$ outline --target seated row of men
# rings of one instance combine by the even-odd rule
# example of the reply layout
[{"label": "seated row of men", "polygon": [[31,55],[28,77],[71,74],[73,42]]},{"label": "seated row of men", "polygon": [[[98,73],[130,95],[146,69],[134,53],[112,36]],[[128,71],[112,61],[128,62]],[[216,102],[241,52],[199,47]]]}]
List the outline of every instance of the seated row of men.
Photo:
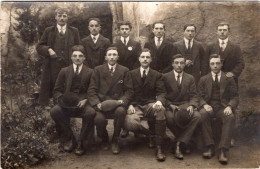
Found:
[{"label": "seated row of men", "polygon": [[[220,142],[218,146],[218,161],[225,165],[228,161],[226,154],[229,148],[234,122],[234,110],[238,104],[237,87],[233,77],[228,77],[221,71],[222,63],[218,54],[214,54],[210,55],[209,62],[211,73],[201,77],[197,88],[195,80],[193,76],[183,71],[186,64],[186,58],[179,53],[171,57],[173,70],[165,74],[163,74],[151,68],[152,59],[150,49],[144,48],[141,52],[138,58],[141,67],[129,71],[129,69],[117,63],[120,57],[116,47],[109,47],[106,51],[105,57],[106,63],[96,67],[93,70],[82,63],[86,60],[84,47],[80,45],[72,46],[72,52],[71,59],[73,64],[67,67],[61,69],[55,84],[54,91],[54,97],[57,103],[51,110],[51,116],[56,124],[57,132],[61,134],[61,140],[64,144],[64,150],[69,152],[75,150],[75,154],[80,155],[84,154],[84,150],[83,143],[86,138],[90,141],[94,139],[94,126],[96,126],[97,132],[97,136],[102,139],[102,145],[104,149],[109,149],[109,136],[106,128],[107,124],[107,118],[114,118],[114,130],[111,143],[112,152],[117,155],[120,151],[119,136],[122,128],[137,133],[145,134],[149,139],[149,145],[156,148],[156,159],[163,162],[166,158],[162,148],[163,140],[167,126],[176,138],[176,142],[174,154],[177,159],[183,159],[183,152],[182,147],[188,144],[196,128],[198,128],[202,133],[206,148],[206,150],[203,154],[203,158],[210,158],[214,156],[215,144],[211,127],[211,118],[214,117],[218,119],[223,123],[222,128]],[[82,117],[82,126],[79,138],[77,141],[70,127],[70,117]],[[141,125],[142,118],[147,118],[151,119],[148,129]]]}]

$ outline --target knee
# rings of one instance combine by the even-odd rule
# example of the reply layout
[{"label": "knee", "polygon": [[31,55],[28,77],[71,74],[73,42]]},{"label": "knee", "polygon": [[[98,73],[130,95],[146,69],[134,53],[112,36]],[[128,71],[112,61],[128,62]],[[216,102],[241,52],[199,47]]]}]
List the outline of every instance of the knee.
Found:
[{"label": "knee", "polygon": [[92,107],[88,106],[89,107],[85,108],[83,116],[85,118],[94,118],[96,116],[96,112]]},{"label": "knee", "polygon": [[51,107],[50,114],[51,118],[54,120],[58,118],[58,115],[59,117],[62,113],[62,110],[60,106],[57,105],[55,106],[52,108]]},{"label": "knee", "polygon": [[203,121],[209,118],[209,114],[203,107],[199,112],[199,113],[201,116],[201,121]]},{"label": "knee", "polygon": [[138,131],[140,127],[140,118],[139,120],[136,116],[135,118],[134,115],[127,115],[125,119],[125,123],[124,126],[126,130],[131,131]]},{"label": "knee", "polygon": [[234,114],[230,114],[230,115],[225,116],[225,118],[227,121],[231,121],[231,122],[235,121],[235,117]]},{"label": "knee", "polygon": [[174,117],[173,116],[173,112],[168,110],[168,112],[167,110],[165,114],[166,120],[167,123],[171,123],[173,121]]},{"label": "knee", "polygon": [[103,116],[96,116],[94,119],[94,121],[95,125],[100,126],[107,125],[107,121],[105,117]]},{"label": "knee", "polygon": [[165,120],[166,119],[165,114],[165,108],[162,108],[161,110],[156,113],[156,120]]},{"label": "knee", "polygon": [[198,111],[194,111],[193,114],[193,119],[197,121],[201,121],[202,117],[201,119],[201,115]]},{"label": "knee", "polygon": [[126,114],[126,111],[124,107],[121,106],[117,108],[116,109],[114,113],[116,117],[123,117],[124,118]]}]

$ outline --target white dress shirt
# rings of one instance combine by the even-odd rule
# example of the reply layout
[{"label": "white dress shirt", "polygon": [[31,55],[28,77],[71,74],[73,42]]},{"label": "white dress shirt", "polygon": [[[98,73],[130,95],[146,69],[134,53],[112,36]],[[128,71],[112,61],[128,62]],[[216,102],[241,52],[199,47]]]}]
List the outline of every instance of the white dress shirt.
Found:
[{"label": "white dress shirt", "polygon": [[[83,65],[82,63],[81,65],[79,65],[78,73],[80,73],[82,69]],[[73,63],[73,68],[75,74],[76,72],[77,65]]]},{"label": "white dress shirt", "polygon": [[117,64],[113,65],[113,66],[108,63],[109,70],[111,70],[112,67],[113,69],[113,73],[115,71],[116,65]]},{"label": "white dress shirt", "polygon": [[[91,33],[91,37],[95,45],[99,37],[99,34],[95,35],[97,36],[92,35]],[[95,37],[95,42],[93,39]]]},{"label": "white dress shirt", "polygon": [[[188,39],[184,38],[184,42],[185,42],[186,49],[188,49],[189,41]],[[193,39],[191,39],[190,44],[190,48],[192,48],[193,44]]]},{"label": "white dress shirt", "polygon": [[180,75],[180,83],[182,83],[183,72],[179,73],[178,73],[174,70],[173,70],[175,77],[175,78],[178,83],[178,77],[176,76]]},{"label": "white dress shirt", "polygon": [[149,71],[149,67],[146,69],[142,68],[144,67],[140,67],[141,78],[142,76],[143,78],[143,71],[145,70],[145,73],[147,77]]},{"label": "white dress shirt", "polygon": [[[125,38],[121,36],[120,40],[121,40],[123,44],[127,45],[128,43],[130,38],[129,37],[129,36]],[[126,44],[124,43],[124,39],[126,39]]]},{"label": "white dress shirt", "polygon": [[[215,80],[216,73],[212,72],[211,72],[213,80],[214,82]],[[218,82],[220,82],[221,75],[221,71],[217,74],[218,76]]]},{"label": "white dress shirt", "polygon": [[63,26],[59,26],[61,25],[57,24],[57,27],[60,34],[62,30],[63,32],[63,34],[65,34],[67,25],[66,24]]},{"label": "white dress shirt", "polygon": [[162,44],[163,38],[162,36],[160,39],[160,44],[158,45],[158,37],[154,37],[154,39],[156,46],[159,46]]},{"label": "white dress shirt", "polygon": [[[223,48],[224,51],[226,47],[228,42],[228,38],[224,39],[226,40],[219,39],[219,46]],[[224,44],[221,43],[224,41]]]}]

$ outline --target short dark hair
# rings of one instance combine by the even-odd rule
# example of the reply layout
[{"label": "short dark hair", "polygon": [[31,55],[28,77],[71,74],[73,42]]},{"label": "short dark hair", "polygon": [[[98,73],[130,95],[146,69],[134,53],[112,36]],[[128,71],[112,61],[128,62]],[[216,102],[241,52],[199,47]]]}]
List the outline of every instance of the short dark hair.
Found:
[{"label": "short dark hair", "polygon": [[132,29],[132,27],[131,22],[127,21],[119,21],[117,25],[117,26],[120,31],[120,26],[124,25],[128,25],[131,31]]},{"label": "short dark hair", "polygon": [[85,50],[84,46],[80,45],[76,45],[71,48],[73,54],[74,51],[79,51],[83,53],[85,56]]},{"label": "short dark hair", "polygon": [[100,26],[101,24],[101,22],[99,18],[89,18],[88,21],[89,24],[92,20],[96,21]]},{"label": "short dark hair", "polygon": [[163,24],[164,29],[164,31],[166,27],[164,22],[160,21],[157,21],[152,24],[152,27],[154,30],[155,24]]},{"label": "short dark hair", "polygon": [[58,14],[63,14],[64,13],[68,14],[69,12],[68,8],[63,7],[63,8],[60,7],[56,9],[55,12],[56,16]]},{"label": "short dark hair", "polygon": [[215,54],[211,54],[209,57],[209,63],[211,59],[214,58],[220,58],[221,61],[221,59],[220,55],[213,53]]},{"label": "short dark hair", "polygon": [[111,50],[116,50],[118,53],[118,51],[117,47],[113,46],[109,47],[106,49],[106,55],[108,51]]},{"label": "short dark hair", "polygon": [[218,22],[217,28],[217,30],[219,26],[222,26],[227,25],[228,26],[228,30],[230,30],[230,24],[227,22],[223,21],[219,23]]},{"label": "short dark hair", "polygon": [[143,48],[145,49],[142,49],[140,54],[139,57],[140,57],[143,52],[149,52],[151,56],[151,51],[147,48]]},{"label": "short dark hair", "polygon": [[181,54],[176,54],[172,56],[171,62],[173,63],[175,59],[180,58],[184,58],[185,62],[186,60],[186,58]]},{"label": "short dark hair", "polygon": [[196,28],[195,24],[186,24],[185,26],[184,24],[183,31],[184,31],[188,28],[186,27],[193,26],[195,28],[195,32],[196,32]]}]

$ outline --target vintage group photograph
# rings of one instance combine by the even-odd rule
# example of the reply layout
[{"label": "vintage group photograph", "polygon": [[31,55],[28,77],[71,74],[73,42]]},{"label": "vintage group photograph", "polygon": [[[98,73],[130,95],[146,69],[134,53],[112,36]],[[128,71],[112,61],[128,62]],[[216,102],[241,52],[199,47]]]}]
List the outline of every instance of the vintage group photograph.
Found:
[{"label": "vintage group photograph", "polygon": [[1,54],[1,168],[6,169],[30,168],[35,169],[104,169],[213,168],[260,168],[260,162],[260,5],[258,1],[145,1],[44,1],[2,1],[0,10]]}]

